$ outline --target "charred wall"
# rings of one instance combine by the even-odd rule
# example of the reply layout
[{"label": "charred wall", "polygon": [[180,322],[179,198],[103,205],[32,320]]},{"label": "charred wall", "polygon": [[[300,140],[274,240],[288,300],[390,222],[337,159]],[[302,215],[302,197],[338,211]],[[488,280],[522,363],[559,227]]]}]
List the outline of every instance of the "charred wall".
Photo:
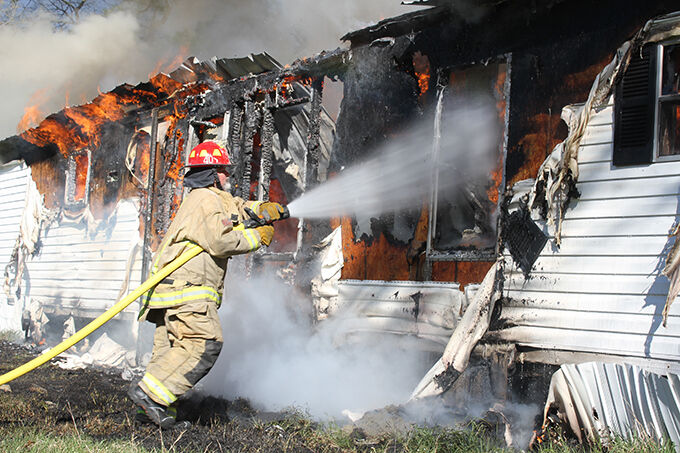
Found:
[{"label": "charred wall", "polygon": [[[437,76],[459,68],[487,62],[501,56],[510,55],[510,74],[506,156],[504,168],[506,185],[535,176],[540,165],[556,144],[563,140],[567,131],[559,116],[564,105],[585,101],[596,74],[610,61],[616,49],[651,18],[678,9],[677,3],[665,0],[646,2],[608,0],[594,3],[582,0],[535,2],[498,2],[474,22],[444,8],[404,15],[346,35],[352,46],[352,62],[344,78],[344,96],[337,125],[337,138],[334,153],[335,168],[362,160],[376,144],[397,134],[400,126],[417,116],[432,114]],[[371,235],[361,236],[352,219],[343,219],[343,250],[346,258],[342,278],[401,280],[422,278],[422,257],[412,257],[422,252],[423,233],[418,233],[418,220],[428,216],[425,210],[421,213],[403,212],[412,233],[409,238],[399,237],[389,218],[371,219]],[[490,261],[455,260],[433,263],[431,275],[432,280],[455,281],[465,284],[480,281],[490,266]],[[425,91],[419,93],[418,76],[414,71],[414,63],[424,58],[429,62],[430,82]]]},{"label": "charred wall", "polygon": [[539,166],[555,145],[566,137],[566,127],[560,120],[561,109],[566,105],[585,101],[595,76],[610,60],[617,48],[653,17],[678,10],[677,2],[661,0],[647,2],[606,0],[598,2],[553,0],[544,2],[502,2],[475,23],[448,12],[439,12],[447,19],[416,34],[414,45],[428,56],[434,69],[484,61],[505,53],[512,54],[511,84],[506,179],[509,183],[535,176]]},{"label": "charred wall", "polygon": [[[418,103],[419,85],[413,73],[412,54],[412,42],[406,37],[384,39],[354,49],[352,63],[343,77],[344,95],[336,126],[336,139],[333,150],[331,166],[334,170],[369,157],[372,151],[389,138],[398,137],[399,131],[422,112]],[[408,239],[394,237],[399,235],[395,230],[393,215],[370,220],[370,232],[358,232],[355,219],[345,218],[340,221],[343,227],[343,249],[345,264],[342,273],[342,278],[389,280],[409,280],[411,265],[407,259]],[[419,219],[419,212],[404,213],[408,235],[412,237]]]}]

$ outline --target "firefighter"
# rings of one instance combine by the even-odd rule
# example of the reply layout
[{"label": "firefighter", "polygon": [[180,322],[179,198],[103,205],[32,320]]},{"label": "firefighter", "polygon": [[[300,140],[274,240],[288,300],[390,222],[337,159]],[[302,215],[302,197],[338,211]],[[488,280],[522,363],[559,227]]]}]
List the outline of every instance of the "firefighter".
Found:
[{"label": "firefighter", "polygon": [[[237,227],[247,217],[243,207],[248,207],[258,214],[276,221],[283,212],[283,207],[277,203],[247,202],[226,192],[229,160],[226,150],[214,142],[208,141],[197,145],[190,153],[183,184],[191,190],[182,203],[154,257],[152,274],[179,256],[195,243],[205,250],[186,263],[163,280],[145,296],[145,302],[139,321],[148,320],[156,325],[152,355],[142,379],[131,384],[128,395],[138,407],[138,412],[162,428],[177,427],[175,403],[179,397],[190,389],[212,368],[222,348],[223,338],[217,310],[222,300],[223,284],[229,257],[254,251],[263,245],[269,246],[275,232],[271,224],[246,229]],[[182,422],[181,426],[189,426],[188,422]]]}]

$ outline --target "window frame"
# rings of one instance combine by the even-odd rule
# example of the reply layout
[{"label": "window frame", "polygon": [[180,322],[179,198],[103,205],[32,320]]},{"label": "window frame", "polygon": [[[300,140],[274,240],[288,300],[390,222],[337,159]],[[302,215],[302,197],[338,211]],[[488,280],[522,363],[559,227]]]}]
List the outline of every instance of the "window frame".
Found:
[{"label": "window frame", "polygon": [[[67,167],[65,173],[64,206],[67,210],[74,211],[79,210],[87,206],[89,201],[92,164],[92,152],[88,149],[70,153],[67,159]],[[80,157],[84,155],[87,159],[87,163],[84,192],[83,198],[75,199],[75,195],[78,188],[78,166],[76,161],[76,157]]]},{"label": "window frame", "polygon": [[680,104],[680,94],[662,95],[663,72],[664,64],[664,47],[675,45],[680,45],[680,37],[674,37],[674,38],[660,42],[656,46],[656,71],[654,83],[654,115],[653,156],[652,163],[657,162],[680,161],[680,153],[664,156],[660,156],[660,142],[661,130],[660,115],[662,103],[673,103]]},{"label": "window frame", "polygon": [[[433,175],[429,192],[428,209],[428,231],[425,254],[425,274],[428,281],[431,277],[432,266],[434,262],[461,262],[494,261],[498,254],[498,240],[494,246],[483,249],[477,249],[471,250],[462,248],[448,251],[437,250],[434,246],[436,232],[437,212],[439,200],[437,182],[437,178]],[[512,53],[498,55],[489,60],[500,65],[505,65],[505,82],[503,88],[505,95],[505,123],[502,135],[502,141],[499,145],[499,152],[502,164],[502,175],[499,187],[499,195],[496,205],[496,212],[500,211],[502,200],[501,194],[506,183],[506,168],[508,136],[508,121],[511,101],[510,88],[512,69]],[[433,153],[435,162],[437,163],[439,151],[436,144],[431,151]],[[449,72],[461,68],[467,65],[460,65],[447,68]],[[440,128],[442,124],[435,124],[435,128]],[[496,235],[498,231],[498,225],[495,225]],[[435,166],[435,173],[439,171]]]}]

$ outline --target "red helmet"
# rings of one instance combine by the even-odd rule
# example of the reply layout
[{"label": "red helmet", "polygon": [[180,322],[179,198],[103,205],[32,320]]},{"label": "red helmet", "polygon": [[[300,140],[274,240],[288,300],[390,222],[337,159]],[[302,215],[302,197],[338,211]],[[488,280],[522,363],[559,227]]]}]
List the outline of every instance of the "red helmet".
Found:
[{"label": "red helmet", "polygon": [[212,141],[206,141],[193,148],[189,155],[187,166],[188,167],[226,166],[231,164],[226,149]]}]

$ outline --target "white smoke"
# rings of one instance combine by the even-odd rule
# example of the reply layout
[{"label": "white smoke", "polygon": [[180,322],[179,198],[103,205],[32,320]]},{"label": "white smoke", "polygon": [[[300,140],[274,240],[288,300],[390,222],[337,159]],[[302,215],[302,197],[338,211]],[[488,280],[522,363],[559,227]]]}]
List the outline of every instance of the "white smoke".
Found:
[{"label": "white smoke", "polygon": [[448,103],[444,95],[440,95],[441,129],[439,136],[439,153],[437,163],[433,165],[433,125],[431,120],[418,122],[409,129],[389,140],[373,153],[373,157],[343,170],[340,174],[309,191],[288,205],[292,217],[323,218],[346,215],[377,216],[396,208],[403,209],[418,207],[426,198],[436,171],[438,175],[438,188],[440,196],[451,194],[458,188],[472,181],[484,181],[497,165],[499,131],[498,116],[493,99],[487,96],[448,96]]},{"label": "white smoke", "polygon": [[220,310],[225,345],[215,366],[199,385],[208,393],[229,398],[246,397],[259,409],[278,410],[294,407],[305,411],[315,418],[322,419],[342,417],[342,410],[361,412],[405,401],[429,364],[423,362],[421,353],[411,349],[407,351],[387,339],[358,344],[342,344],[341,321],[323,321],[315,327],[303,307],[311,308],[311,301],[274,277],[262,276],[248,280],[236,278],[230,270],[225,287],[226,299]]},{"label": "white smoke", "polygon": [[[89,15],[67,30],[54,30],[47,14],[38,15],[29,23],[17,23],[0,26],[0,57],[4,68],[0,76],[0,94],[3,104],[0,120],[0,138],[13,135],[27,105],[38,103],[43,115],[58,111],[66,104],[76,105],[87,102],[97,95],[97,90],[107,91],[122,83],[136,84],[147,79],[160,63],[167,65],[176,57],[196,56],[200,59],[241,56],[266,51],[283,64],[343,45],[339,38],[346,32],[363,27],[380,19],[408,12],[414,9],[401,6],[397,0],[348,0],[341,2],[330,0],[251,0],[246,2],[230,0],[176,0],[167,11],[163,11],[160,21],[143,21],[135,12],[122,10],[105,16]],[[167,71],[174,69],[161,65]]]}]

